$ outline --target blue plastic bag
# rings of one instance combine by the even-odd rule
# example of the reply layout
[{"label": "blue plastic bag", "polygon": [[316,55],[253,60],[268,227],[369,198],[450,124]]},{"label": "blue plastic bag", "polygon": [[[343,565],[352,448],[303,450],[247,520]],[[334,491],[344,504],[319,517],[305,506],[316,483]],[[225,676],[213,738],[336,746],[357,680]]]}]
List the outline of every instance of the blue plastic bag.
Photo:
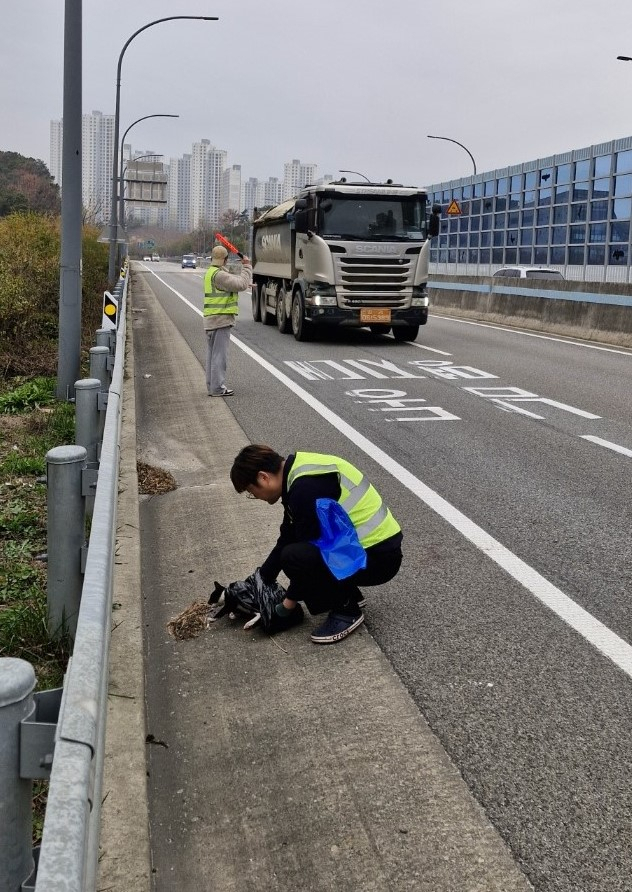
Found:
[{"label": "blue plastic bag", "polygon": [[360,543],[356,530],[348,514],[336,500],[327,498],[318,498],[316,502],[316,509],[321,529],[321,536],[314,543],[320,550],[326,564],[336,579],[344,579],[366,567],[367,559],[366,552]]}]

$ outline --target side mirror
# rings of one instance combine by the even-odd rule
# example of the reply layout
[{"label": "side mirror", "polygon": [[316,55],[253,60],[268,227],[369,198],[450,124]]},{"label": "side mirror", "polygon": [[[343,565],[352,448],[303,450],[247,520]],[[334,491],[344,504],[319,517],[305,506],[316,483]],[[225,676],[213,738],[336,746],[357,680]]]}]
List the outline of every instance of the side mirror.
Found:
[{"label": "side mirror", "polygon": [[308,231],[308,215],[309,215],[307,210],[299,210],[297,209],[294,215],[294,227],[296,232],[299,233],[306,234]]},{"label": "side mirror", "polygon": [[295,211],[304,210],[308,209],[308,200],[304,198],[300,198],[295,201]]},{"label": "side mirror", "polygon": [[430,238],[436,237],[440,231],[440,223],[441,209],[440,205],[436,204],[432,206],[431,216],[428,223],[428,234]]}]

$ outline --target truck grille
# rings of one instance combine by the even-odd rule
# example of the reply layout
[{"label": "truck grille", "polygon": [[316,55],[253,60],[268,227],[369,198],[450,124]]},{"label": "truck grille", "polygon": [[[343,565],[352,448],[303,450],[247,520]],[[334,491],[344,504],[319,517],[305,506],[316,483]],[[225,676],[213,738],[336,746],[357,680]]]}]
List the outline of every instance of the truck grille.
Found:
[{"label": "truck grille", "polygon": [[412,262],[416,257],[397,256],[359,257],[351,257],[347,255],[334,254],[334,259],[338,300],[340,306],[347,308],[377,305],[385,307],[398,307],[405,306],[411,294],[412,282]]}]

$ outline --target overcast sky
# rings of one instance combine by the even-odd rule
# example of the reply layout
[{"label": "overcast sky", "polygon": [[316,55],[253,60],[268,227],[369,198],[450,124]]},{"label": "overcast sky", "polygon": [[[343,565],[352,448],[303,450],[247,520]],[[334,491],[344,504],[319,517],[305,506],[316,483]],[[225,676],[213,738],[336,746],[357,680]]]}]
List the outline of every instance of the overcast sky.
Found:
[{"label": "overcast sky", "polygon": [[[179,119],[158,118],[137,124],[127,139],[136,150],[152,149],[168,158],[190,152],[192,143],[204,138],[228,152],[228,164],[241,164],[243,178],[283,177],[283,163],[294,158],[317,164],[320,175],[350,168],[371,178],[421,186],[471,174],[473,169],[467,153],[453,143],[427,139],[428,134],[450,137],[468,146],[481,172],[632,135],[632,63],[616,61],[617,54],[632,55],[632,0],[273,0],[83,0],[83,110],[114,114],[117,59],[128,36],[152,20],[171,15],[217,15],[219,22],[177,21],[158,24],[132,40],[122,63],[121,133],[136,119],[149,114],[180,114]],[[65,3],[61,0],[18,0],[3,3],[0,43],[0,149],[49,161],[49,123],[63,114],[63,44]]]}]

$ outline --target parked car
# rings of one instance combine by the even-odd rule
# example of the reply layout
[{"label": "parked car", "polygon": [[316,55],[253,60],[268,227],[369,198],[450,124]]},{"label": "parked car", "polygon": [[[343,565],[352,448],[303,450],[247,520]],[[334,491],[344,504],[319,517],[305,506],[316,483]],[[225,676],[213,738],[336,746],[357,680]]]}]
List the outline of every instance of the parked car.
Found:
[{"label": "parked car", "polygon": [[149,255],[147,255],[143,257],[143,261],[146,262],[151,262],[151,258],[152,259]]},{"label": "parked car", "polygon": [[191,254],[185,254],[182,258],[182,268],[191,268],[195,269],[197,266],[197,261],[195,255]]},{"label": "parked car", "polygon": [[154,253],[151,257],[151,261],[155,262],[159,262],[160,261],[160,257],[158,254]]},{"label": "parked car", "polygon": [[564,280],[564,275],[558,270],[546,267],[516,266],[510,266],[499,269],[493,273],[493,278],[545,279],[551,279]]}]

